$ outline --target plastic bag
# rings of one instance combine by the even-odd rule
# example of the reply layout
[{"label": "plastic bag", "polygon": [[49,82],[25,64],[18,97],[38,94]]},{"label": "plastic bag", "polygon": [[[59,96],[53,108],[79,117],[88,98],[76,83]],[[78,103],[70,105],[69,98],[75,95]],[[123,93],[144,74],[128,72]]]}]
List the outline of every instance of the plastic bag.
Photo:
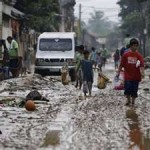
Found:
[{"label": "plastic bag", "polygon": [[83,93],[88,93],[88,86],[87,81],[84,81],[83,84]]},{"label": "plastic bag", "polygon": [[124,88],[124,72],[123,71],[121,72],[120,73],[119,77],[117,76],[114,77],[114,82],[113,80],[114,85],[114,89],[117,90],[123,90]]}]

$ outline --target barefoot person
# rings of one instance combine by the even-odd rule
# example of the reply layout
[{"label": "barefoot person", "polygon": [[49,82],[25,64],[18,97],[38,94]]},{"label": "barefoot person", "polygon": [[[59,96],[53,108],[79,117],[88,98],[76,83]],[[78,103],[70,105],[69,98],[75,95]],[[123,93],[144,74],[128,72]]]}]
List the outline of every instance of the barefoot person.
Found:
[{"label": "barefoot person", "polygon": [[144,61],[142,56],[138,51],[139,41],[138,43],[137,39],[131,39],[130,42],[130,47],[128,51],[124,54],[123,54],[119,68],[118,72],[118,76],[119,75],[122,68],[124,68],[125,79],[124,88],[124,94],[126,95],[127,101],[126,105],[130,105],[131,102],[133,106],[134,105],[136,97],[139,95],[137,95],[139,83],[140,82],[142,77],[144,77]]},{"label": "barefoot person", "polygon": [[83,88],[84,97],[85,95],[86,97],[88,92],[90,97],[91,95],[92,88],[93,78],[93,67],[92,69],[93,64],[91,60],[89,60],[89,58],[90,52],[86,50],[84,52],[84,59],[80,61],[80,63],[77,69],[78,70],[81,66],[82,72]]}]

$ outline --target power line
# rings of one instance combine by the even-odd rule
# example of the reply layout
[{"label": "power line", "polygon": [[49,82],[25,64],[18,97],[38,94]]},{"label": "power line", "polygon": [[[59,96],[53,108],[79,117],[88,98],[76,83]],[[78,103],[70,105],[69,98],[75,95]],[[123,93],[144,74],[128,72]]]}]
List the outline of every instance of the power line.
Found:
[{"label": "power line", "polygon": [[[94,9],[96,11],[101,10],[99,11],[106,12],[106,11],[109,12],[119,12],[119,10],[106,10]],[[89,11],[89,9],[87,8],[83,8],[82,11]]]},{"label": "power line", "polygon": [[[88,11],[82,10],[82,12],[81,12],[83,15],[89,13],[87,14],[92,13],[92,11]],[[107,12],[103,11],[104,14],[109,13],[111,13],[111,12]],[[117,13],[117,14],[119,13],[115,11],[115,12],[113,10],[112,13],[113,13]],[[77,12],[73,14],[78,14],[78,12]]]},{"label": "power line", "polygon": [[91,6],[84,6],[86,5],[82,6],[82,7],[94,9],[97,9],[108,10],[106,9],[111,10],[109,9],[116,10],[120,10],[120,8],[114,8],[116,7],[112,8],[102,8]]},{"label": "power line", "polygon": [[[104,18],[101,19],[104,19],[112,17],[118,17],[118,15],[113,15],[109,16],[105,16]],[[82,17],[82,19],[90,19],[95,20],[100,18],[93,18],[95,19],[88,17]]]},{"label": "power line", "polygon": [[[112,15],[108,16],[110,15],[105,15],[102,17],[109,17],[114,16],[118,16],[118,14],[116,14]],[[83,16],[86,16],[87,14],[84,13]],[[77,16],[77,13],[74,14]],[[89,17],[91,15],[89,14],[88,14]],[[83,18],[85,17],[81,17]]]}]

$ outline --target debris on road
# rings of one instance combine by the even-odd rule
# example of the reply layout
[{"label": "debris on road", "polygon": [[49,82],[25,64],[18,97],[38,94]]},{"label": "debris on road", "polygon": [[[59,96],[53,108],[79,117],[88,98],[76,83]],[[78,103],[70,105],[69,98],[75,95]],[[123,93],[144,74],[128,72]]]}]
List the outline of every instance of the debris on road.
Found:
[{"label": "debris on road", "polygon": [[[126,100],[122,90],[114,90],[112,82],[108,82],[106,87],[103,89],[97,89],[97,82],[98,72],[95,71],[95,81],[93,85],[92,97],[83,98],[80,90],[75,88],[72,82],[64,86],[61,81],[61,76],[42,77],[39,75],[29,75],[25,77],[5,80],[0,83],[0,126],[0,148],[5,149],[20,149],[24,150],[31,149],[55,149],[57,150],[62,149],[66,150],[89,149],[95,150],[99,149],[104,150],[109,149],[118,150],[126,150],[135,142],[130,138],[131,132],[132,120],[132,116],[128,117],[131,113],[130,108],[124,105]],[[141,135],[144,142],[149,141],[150,119],[149,106],[150,108],[150,100],[149,87],[150,81],[146,70],[146,76],[140,84],[139,94],[134,109],[135,114],[138,116],[138,131],[142,133]],[[26,111],[25,105],[20,106],[21,102],[25,102],[30,99],[33,100],[36,110],[34,111]],[[112,81],[114,76],[114,71],[111,65],[107,64],[106,69],[102,69],[109,79],[109,81]]]}]

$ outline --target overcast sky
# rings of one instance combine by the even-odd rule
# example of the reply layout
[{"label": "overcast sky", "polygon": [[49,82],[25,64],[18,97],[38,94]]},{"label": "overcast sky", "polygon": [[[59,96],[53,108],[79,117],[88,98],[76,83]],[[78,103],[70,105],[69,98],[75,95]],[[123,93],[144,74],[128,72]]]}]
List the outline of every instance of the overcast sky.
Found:
[{"label": "overcast sky", "polygon": [[110,20],[115,22],[119,22],[118,14],[119,12],[119,5],[116,4],[118,0],[76,0],[75,11],[75,16],[78,17],[79,15],[79,5],[80,3],[82,7],[81,12],[82,10],[82,15],[81,15],[82,20],[86,21],[88,20],[90,16],[89,14],[95,10],[93,9],[97,10],[104,11],[106,17]]}]

